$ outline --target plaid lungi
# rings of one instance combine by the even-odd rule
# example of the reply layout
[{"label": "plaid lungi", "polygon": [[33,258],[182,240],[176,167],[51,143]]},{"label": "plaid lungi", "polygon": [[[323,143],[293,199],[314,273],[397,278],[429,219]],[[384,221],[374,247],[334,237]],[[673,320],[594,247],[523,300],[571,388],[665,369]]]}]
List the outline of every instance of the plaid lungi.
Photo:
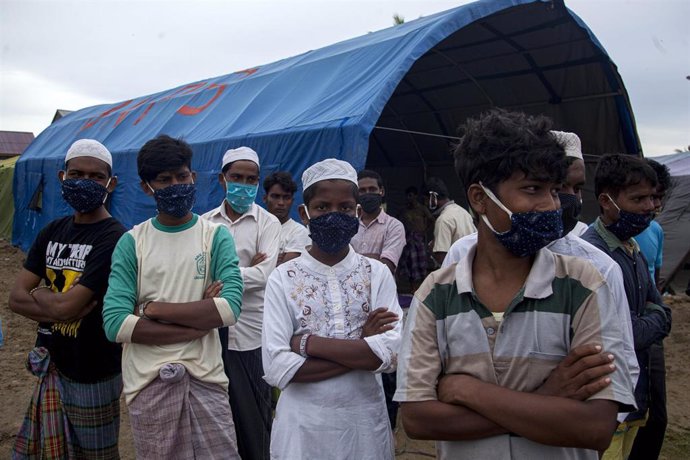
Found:
[{"label": "plaid lungi", "polygon": [[81,383],[73,381],[60,374],[51,361],[48,350],[40,346],[30,351],[26,366],[38,379],[30,404],[15,442],[12,454],[12,459],[45,459],[49,458],[72,459],[119,459],[118,444],[120,410],[119,405],[119,398],[122,388],[122,381],[120,375],[94,383]]},{"label": "plaid lungi", "polygon": [[168,363],[161,368],[158,377],[141,391],[128,406],[132,428],[136,457],[143,459],[239,459],[232,415],[226,390],[221,385],[203,382],[189,375],[183,365],[176,363]]},{"label": "plaid lungi", "polygon": [[402,252],[398,270],[400,275],[415,281],[422,280],[427,276],[427,252],[424,235],[420,233],[409,233],[407,239],[407,243]]}]

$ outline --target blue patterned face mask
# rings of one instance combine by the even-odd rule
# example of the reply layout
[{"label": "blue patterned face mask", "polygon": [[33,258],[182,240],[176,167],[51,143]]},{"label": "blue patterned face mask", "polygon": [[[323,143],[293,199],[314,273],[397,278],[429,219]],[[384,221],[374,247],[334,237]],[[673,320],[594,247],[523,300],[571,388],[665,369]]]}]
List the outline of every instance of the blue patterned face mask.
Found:
[{"label": "blue patterned face mask", "polygon": [[500,243],[516,256],[521,257],[531,256],[547,245],[563,236],[563,225],[560,208],[553,211],[538,211],[514,213],[507,209],[492,192],[483,186],[480,181],[480,185],[490,199],[498,206],[508,214],[511,220],[511,228],[505,232],[496,232],[484,213],[481,217]]},{"label": "blue patterned face mask", "polygon": [[253,185],[230,182],[224,179],[226,184],[226,200],[233,210],[239,214],[243,214],[248,211],[251,206],[254,202],[257,194],[258,185]]},{"label": "blue patterned face mask", "polygon": [[310,237],[315,245],[328,254],[335,254],[341,251],[349,244],[351,239],[357,234],[359,227],[359,221],[358,217],[339,212],[331,212],[312,219],[309,216],[306,205],[304,207],[309,223]]},{"label": "blue patterned face mask", "polygon": [[619,219],[615,222],[605,227],[608,230],[616,236],[620,241],[626,241],[644,231],[650,224],[654,217],[654,213],[637,214],[620,209],[613,199],[607,194],[605,194],[614,205],[619,212]]},{"label": "blue patterned face mask", "polygon": [[177,184],[171,185],[162,189],[155,190],[148,184],[149,189],[153,192],[159,213],[167,214],[173,217],[180,218],[184,217],[189,212],[190,212],[195,201],[196,188],[194,183],[190,184]]},{"label": "blue patterned face mask", "polygon": [[105,203],[108,194],[107,187],[110,183],[110,178],[105,187],[94,180],[88,179],[64,179],[61,188],[63,199],[74,209],[80,213],[89,213],[97,209]]}]

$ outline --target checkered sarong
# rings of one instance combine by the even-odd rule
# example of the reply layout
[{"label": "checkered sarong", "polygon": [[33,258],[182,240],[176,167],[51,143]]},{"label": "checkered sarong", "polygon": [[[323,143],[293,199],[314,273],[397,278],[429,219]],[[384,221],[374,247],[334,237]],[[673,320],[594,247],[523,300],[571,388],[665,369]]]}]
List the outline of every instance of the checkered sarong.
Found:
[{"label": "checkered sarong", "polygon": [[61,375],[52,363],[47,349],[41,347],[32,349],[28,356],[27,367],[38,379],[30,404],[15,442],[12,454],[12,459],[44,459],[48,458],[75,459],[118,459],[119,411],[119,398],[122,387],[121,375],[99,382],[86,384],[73,381]]},{"label": "checkered sarong", "polygon": [[424,235],[420,233],[409,233],[407,239],[407,243],[403,250],[399,264],[398,273],[402,276],[415,281],[423,280],[427,274],[427,251],[424,239]]},{"label": "checkered sarong", "polygon": [[137,458],[150,460],[155,459],[240,459],[238,454],[234,424],[226,390],[218,384],[205,383],[190,376],[183,365],[176,363],[168,363],[160,369],[159,376],[138,394],[128,406]]}]

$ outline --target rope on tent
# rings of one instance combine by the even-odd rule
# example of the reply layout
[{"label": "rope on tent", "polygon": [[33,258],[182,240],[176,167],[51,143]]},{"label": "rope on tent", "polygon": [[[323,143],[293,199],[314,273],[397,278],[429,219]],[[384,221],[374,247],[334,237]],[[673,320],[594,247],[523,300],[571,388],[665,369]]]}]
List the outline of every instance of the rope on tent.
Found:
[{"label": "rope on tent", "polygon": [[459,137],[429,133],[417,131],[402,129],[380,126],[377,125],[373,128],[377,129],[397,132],[409,134],[429,136],[432,137],[448,139],[459,141],[461,138]]}]

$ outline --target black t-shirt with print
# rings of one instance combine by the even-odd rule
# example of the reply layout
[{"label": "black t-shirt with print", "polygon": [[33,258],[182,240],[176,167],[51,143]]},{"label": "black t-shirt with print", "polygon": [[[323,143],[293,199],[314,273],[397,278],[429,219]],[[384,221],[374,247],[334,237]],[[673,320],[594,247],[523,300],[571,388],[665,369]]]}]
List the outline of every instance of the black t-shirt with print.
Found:
[{"label": "black t-shirt with print", "polygon": [[93,224],[75,224],[73,215],[52,221],[40,232],[29,251],[24,267],[44,280],[54,292],[65,292],[75,278],[80,277],[79,284],[93,291],[98,303],[89,314],[77,321],[39,324],[36,345],[45,347],[49,350],[52,361],[61,373],[73,380],[86,383],[111,377],[121,372],[121,345],[109,341],[105,335],[102,318],[103,298],[107,290],[112,254],[116,244],[126,230],[115,218],[108,218]]}]

